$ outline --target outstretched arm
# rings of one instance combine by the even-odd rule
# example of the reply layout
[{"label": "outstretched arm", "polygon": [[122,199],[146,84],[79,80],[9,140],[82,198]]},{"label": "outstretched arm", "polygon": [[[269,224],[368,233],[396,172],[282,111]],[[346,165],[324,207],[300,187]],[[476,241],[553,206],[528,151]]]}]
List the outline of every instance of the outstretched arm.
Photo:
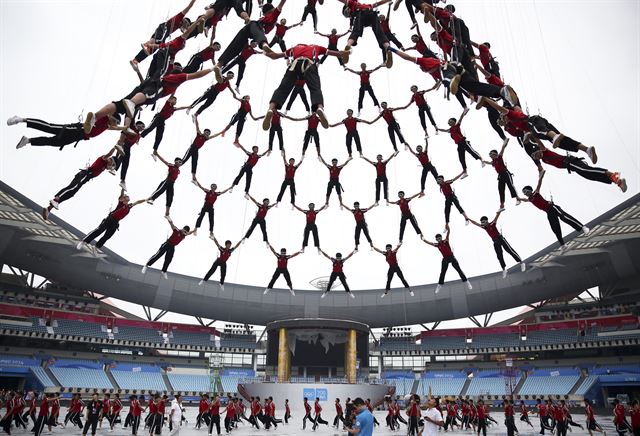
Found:
[{"label": "outstretched arm", "polygon": [[350,254],[343,258],[343,261],[345,261],[352,257],[354,255],[355,251],[354,249]]},{"label": "outstretched arm", "polygon": [[429,241],[425,239],[423,239],[423,242],[431,246],[437,247],[437,244],[433,242]]},{"label": "outstretched arm", "polygon": [[546,172],[541,172],[539,176],[538,183],[534,191],[534,193],[538,193],[540,191],[545,173]]},{"label": "outstretched arm", "polygon": [[306,210],[302,209],[299,207],[295,204],[295,203],[291,205],[297,210],[301,212],[306,214]]},{"label": "outstretched arm", "polygon": [[267,243],[268,247],[272,253],[276,256],[278,255],[276,251],[274,249],[270,243]]},{"label": "outstretched arm", "polygon": [[384,161],[385,165],[386,164],[389,162],[395,157],[399,154],[399,151],[397,151],[393,153],[389,158]]},{"label": "outstretched arm", "polygon": [[352,157],[348,157],[346,161],[341,165],[338,167],[343,168],[353,159]]},{"label": "outstretched arm", "polygon": [[464,171],[462,172],[452,179],[448,181],[447,182],[451,184],[452,183],[453,183],[459,179],[464,175]]},{"label": "outstretched arm", "polygon": [[509,138],[505,138],[503,142],[502,148],[501,149],[498,155],[502,157],[507,146],[509,141]]},{"label": "outstretched arm", "polygon": [[379,253],[384,255],[385,253],[385,252],[372,245],[372,247],[374,250],[375,251]]},{"label": "outstretched arm", "polygon": [[222,247],[217,240],[215,236],[213,236],[213,240],[215,244],[218,248],[219,249],[220,249],[221,251]]},{"label": "outstretched arm", "polygon": [[331,257],[321,249],[319,249],[321,254],[328,259],[331,260]]},{"label": "outstretched arm", "polygon": [[494,225],[498,220],[499,216],[501,215],[502,211],[499,210],[496,214],[493,221],[492,222]]},{"label": "outstretched arm", "polygon": [[364,123],[371,125],[375,123],[377,121],[383,116],[380,114],[374,119],[370,121],[364,120],[360,120]]},{"label": "outstretched arm", "polygon": [[344,70],[354,74],[359,74],[358,72],[345,66],[344,65]]},{"label": "outstretched arm", "polygon": [[463,111],[456,124],[456,125],[460,125],[463,119],[469,111],[469,110],[468,106],[467,108],[463,109]]},{"label": "outstretched arm", "polygon": [[374,164],[376,163],[367,158],[363,155],[360,157],[367,162],[372,165],[376,165]]},{"label": "outstretched arm", "polygon": [[257,206],[259,207],[262,205],[256,201],[251,195],[247,193],[247,197]]},{"label": "outstretched arm", "polygon": [[370,75],[371,74],[376,71],[383,67],[384,65],[385,67],[385,64],[381,64],[379,65],[375,68],[374,69],[369,71]]},{"label": "outstretched arm", "polygon": [[200,189],[206,193],[207,191],[208,193],[208,190],[202,186],[198,180],[197,179],[197,178],[192,179],[195,181],[196,186],[200,188]]},{"label": "outstretched arm", "polygon": [[415,156],[417,156],[417,154],[412,148],[409,144],[407,144],[407,148],[410,152],[412,154]]},{"label": "outstretched arm", "polygon": [[468,222],[478,227],[481,227],[480,223],[477,222],[467,216],[465,212],[463,215]]},{"label": "outstretched arm", "polygon": [[401,58],[410,62],[415,63],[417,62],[417,57],[414,57],[404,52],[399,50],[393,49],[392,52],[397,55]]},{"label": "outstretched arm", "polygon": [[354,210],[349,208],[348,206],[344,205],[344,202],[343,204],[341,197],[339,200],[341,206],[347,210],[351,212],[355,211]]},{"label": "outstretched arm", "polygon": [[191,0],[185,9],[182,10],[182,14],[185,15],[188,13],[193,6],[195,2],[195,0]]},{"label": "outstretched arm", "polygon": [[167,166],[171,166],[171,164],[160,155],[156,152],[156,157],[163,163]]},{"label": "outstretched arm", "polygon": [[167,217],[168,224],[169,224],[173,231],[174,230],[178,230],[177,228],[170,217]]},{"label": "outstretched arm", "polygon": [[303,154],[301,157],[300,161],[298,163],[295,167],[297,169],[298,169],[304,160],[305,155]]}]

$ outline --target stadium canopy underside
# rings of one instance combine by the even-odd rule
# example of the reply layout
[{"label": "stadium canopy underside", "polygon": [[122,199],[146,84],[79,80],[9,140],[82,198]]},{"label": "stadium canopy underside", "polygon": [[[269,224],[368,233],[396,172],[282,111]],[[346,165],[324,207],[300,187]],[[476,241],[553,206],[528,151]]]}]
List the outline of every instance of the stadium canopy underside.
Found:
[{"label": "stadium canopy underside", "polygon": [[276,290],[264,296],[261,288],[228,283],[222,293],[215,282],[198,287],[198,278],[171,273],[165,281],[157,270],[149,270],[145,276],[140,271],[141,267],[106,249],[94,256],[87,251],[77,251],[75,246],[83,234],[54,215],[47,224],[41,219],[39,206],[0,181],[0,262],[44,277],[53,282],[158,309],[198,317],[258,325],[264,325],[277,320],[301,318],[345,319],[365,323],[372,328],[442,321],[480,315],[568,295],[577,295],[589,288],[597,287],[608,292],[640,289],[640,193],[587,224],[593,230],[586,236],[572,234],[567,238],[569,249],[562,254],[555,243],[525,260],[529,267],[523,274],[516,265],[505,280],[499,272],[472,278],[474,288],[470,292],[460,281],[447,283],[439,294],[435,296],[433,284],[414,287],[415,298],[403,290],[391,291],[387,298],[381,299],[381,289],[355,291],[356,298],[352,299],[342,292],[332,293],[320,300],[321,292],[313,290],[296,290],[296,296],[291,296],[288,290]]}]

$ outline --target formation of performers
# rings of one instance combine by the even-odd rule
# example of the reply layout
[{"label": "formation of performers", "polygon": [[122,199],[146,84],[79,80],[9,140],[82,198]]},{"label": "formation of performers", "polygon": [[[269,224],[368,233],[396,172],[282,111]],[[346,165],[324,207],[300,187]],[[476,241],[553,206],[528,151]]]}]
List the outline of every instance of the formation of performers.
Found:
[{"label": "formation of performers", "polygon": [[[411,39],[414,45],[406,49],[389,29],[390,17],[403,1],[381,0],[369,5],[356,0],[338,0],[343,10],[336,9],[336,20],[344,15],[350,30],[340,35],[336,29],[327,34],[317,32],[317,9],[324,1],[307,0],[300,22],[290,26],[280,16],[288,0],[259,0],[260,16],[252,19],[252,1],[216,0],[192,20],[186,17],[196,1],[192,0],[185,9],[158,27],[139,53],[129,62],[141,81],[129,94],[87,114],[83,123],[55,124],[38,119],[12,116],[7,125],[26,123],[27,128],[40,130],[53,136],[22,137],[16,148],[50,146],[63,149],[66,145],[94,139],[110,129],[120,133],[113,147],[75,175],[69,185],[56,192],[42,213],[44,220],[92,180],[104,173],[119,174],[120,192],[117,205],[78,245],[78,249],[86,248],[96,253],[113,235],[135,206],[165,198],[165,215],[172,233],[143,267],[142,272],[163,258],[161,273],[165,280],[177,247],[188,235],[195,235],[207,216],[209,235],[220,253],[200,283],[205,283],[220,268],[219,289],[224,290],[227,261],[240,242],[250,237],[258,226],[264,242],[276,258],[276,270],[264,293],[268,293],[282,274],[292,295],[295,295],[288,268],[288,260],[304,252],[312,235],[314,247],[332,263],[331,277],[323,298],[338,279],[352,298],[343,268],[346,261],[357,252],[362,234],[372,249],[384,256],[389,266],[384,296],[388,293],[395,274],[410,294],[414,295],[398,264],[397,253],[402,244],[407,220],[423,242],[437,248],[442,255],[441,270],[435,292],[440,292],[450,264],[468,288],[472,289],[451,247],[450,207],[454,206],[467,222],[480,227],[490,236],[504,278],[507,274],[504,250],[525,270],[527,266],[498,229],[497,220],[506,209],[506,189],[516,205],[526,201],[545,213],[562,251],[567,249],[560,222],[585,235],[590,229],[542,194],[545,165],[568,171],[589,180],[615,185],[626,192],[626,181],[619,173],[587,164],[578,153],[583,153],[595,165],[599,158],[596,149],[570,137],[541,116],[525,114],[516,91],[502,80],[499,66],[491,52],[491,44],[472,41],[469,29],[452,4],[441,7],[438,0],[404,0],[416,33]],[[469,176],[467,156],[493,167],[497,174],[498,205],[494,219],[484,215],[477,221],[467,215],[452,185]],[[232,184],[223,190],[216,183],[202,183],[198,175],[199,151],[208,142],[223,135],[235,125],[234,146],[247,157]],[[360,87],[357,116],[350,108],[341,122],[329,123],[319,74],[328,55],[336,58],[346,71],[359,76]],[[436,82],[428,89],[413,85],[408,104],[396,107],[377,99],[369,77],[380,68],[393,68],[394,58],[412,62]],[[214,207],[218,197],[231,192],[244,179],[244,196],[257,206],[256,214],[246,234],[235,244],[227,239],[222,245],[214,234]],[[259,53],[272,60],[286,59],[287,65],[281,82],[273,92],[263,116],[254,115],[250,95],[242,95],[238,90],[250,57]],[[154,131],[152,158],[166,166],[167,173],[148,197],[134,201],[128,196],[126,179],[134,146]],[[334,190],[341,207],[354,214],[354,249],[348,254],[322,252],[316,216],[329,206]],[[292,206],[306,216],[301,249],[293,253],[274,247],[267,235],[267,212],[283,200],[288,187]],[[325,202],[318,208],[313,202],[305,208],[296,203],[296,178],[309,144],[314,142],[318,158],[329,171]],[[361,159],[375,168],[375,200],[368,208],[355,201],[352,209],[343,203],[341,174],[353,158],[353,144]],[[445,233],[426,239],[408,203],[424,197],[426,180],[431,173],[444,198]],[[170,215],[181,167],[190,161],[191,182],[205,194],[194,225],[175,226]],[[390,200],[386,165],[399,154],[398,141],[421,164],[420,189],[412,196],[398,189],[398,200]],[[258,201],[251,195],[253,171],[261,159],[271,155],[276,137],[284,166],[284,179],[275,203],[268,198]],[[399,206],[400,218],[398,244],[386,244],[384,249],[375,247],[364,216],[382,201]],[[183,156],[171,159],[159,154],[167,121],[179,110],[193,116],[195,136]],[[477,110],[486,109],[490,123],[503,145],[484,155],[475,150],[460,128],[473,102]],[[429,156],[427,117],[435,133],[447,132],[456,146],[461,172],[450,179],[439,173]],[[509,141],[505,130],[530,157],[540,176],[535,184],[523,186],[519,195],[504,157]],[[200,128],[199,117],[215,103],[216,98],[227,89],[240,106],[220,133]],[[366,158],[358,131],[358,123],[371,125],[384,119],[393,151],[392,155]],[[463,110],[459,117],[448,118],[446,130],[438,126],[427,102],[427,93],[443,87],[460,102]],[[371,69],[364,62],[357,71],[346,66],[366,28],[370,28],[384,54],[382,63]],[[348,160],[328,159],[321,153],[319,127],[325,128],[345,126]],[[415,104],[424,134],[424,146],[411,147],[394,114]],[[300,161],[287,157],[281,120],[307,123]],[[327,38],[327,47],[307,44],[287,45],[284,37],[290,28],[302,25],[311,15],[315,33]],[[268,149],[245,148],[240,141],[247,116],[262,123],[262,128],[269,133]],[[212,73],[216,77],[213,85],[188,106],[178,106],[179,87],[187,81],[197,80]],[[225,49],[214,39],[218,22],[232,12],[245,22]],[[175,59],[191,39],[210,34],[208,47],[192,55],[185,67]],[[366,92],[380,112],[373,120],[360,119]],[[415,15],[419,12],[433,29],[429,39],[438,48],[433,51],[423,37]],[[298,95],[308,115],[298,118],[287,115]],[[139,119],[142,110],[157,103],[160,109],[147,124]],[[140,69],[147,58],[152,58],[144,77]],[[337,49],[340,38],[348,38],[344,50]],[[380,15],[379,8],[388,4],[386,15]],[[269,41],[267,36],[275,29],[275,36]],[[229,71],[238,65],[238,74]],[[271,49],[278,44],[280,53]]]}]

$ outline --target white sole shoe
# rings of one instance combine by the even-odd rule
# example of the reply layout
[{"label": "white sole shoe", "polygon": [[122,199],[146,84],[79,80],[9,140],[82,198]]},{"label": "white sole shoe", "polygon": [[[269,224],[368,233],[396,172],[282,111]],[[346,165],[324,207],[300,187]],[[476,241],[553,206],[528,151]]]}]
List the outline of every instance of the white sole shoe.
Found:
[{"label": "white sole shoe", "polygon": [[23,121],[24,120],[20,117],[16,116],[13,116],[8,119],[7,120],[7,124],[8,126],[12,126],[17,124]]},{"label": "white sole shoe", "polygon": [[28,137],[24,136],[23,136],[20,140],[16,146],[16,149],[20,149],[24,147],[29,144],[30,140]]}]

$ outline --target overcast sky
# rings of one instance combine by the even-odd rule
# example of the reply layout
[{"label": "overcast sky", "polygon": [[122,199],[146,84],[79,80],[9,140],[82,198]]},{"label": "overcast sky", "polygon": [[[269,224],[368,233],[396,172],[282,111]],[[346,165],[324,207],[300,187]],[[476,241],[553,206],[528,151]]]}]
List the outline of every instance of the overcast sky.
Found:
[{"label": "overcast sky", "polygon": [[[599,166],[623,172],[630,190],[624,195],[614,186],[592,182],[550,167],[541,192],[585,223],[638,192],[640,179],[638,118],[639,2],[633,1],[585,2],[577,1],[456,1],[457,15],[466,21],[474,42],[490,41],[505,80],[513,86],[530,114],[541,113],[564,133],[599,150]],[[0,119],[15,115],[62,123],[74,123],[82,113],[98,110],[104,103],[124,97],[138,82],[128,63],[157,25],[186,6],[187,0],[89,1],[1,1]],[[117,142],[118,134],[112,132],[64,149],[27,147],[18,151],[14,147],[22,135],[40,136],[23,125],[8,127],[1,122],[0,179],[44,206],[77,172]],[[136,207],[107,246],[132,262],[145,263],[169,234],[162,197],[153,205]],[[86,185],[79,194],[63,205],[57,215],[85,232],[92,230],[117,202],[119,179],[106,173]],[[499,227],[513,247],[525,258],[555,241],[544,214],[527,203],[517,207],[509,199]],[[500,269],[490,240],[484,231],[464,224],[462,217],[452,210],[452,246],[465,273],[471,277]],[[453,185],[464,208],[474,218],[495,213],[499,205],[495,171],[468,158],[470,177]],[[266,287],[276,264],[257,231],[231,258],[226,281]],[[233,146],[233,130],[223,138],[212,140],[201,150],[198,176],[204,185],[213,182],[226,189],[244,162],[246,156]],[[397,56],[392,70],[381,69],[371,77],[378,98],[393,107],[405,105],[411,97],[409,87],[414,83],[424,90],[434,85],[431,77]],[[320,70],[327,114],[332,123],[343,119],[347,108],[356,108],[359,78],[343,71],[335,59],[328,59]],[[262,115],[286,68],[285,63],[256,55],[249,60],[241,91],[252,96],[253,113]],[[436,249],[422,243],[409,226],[398,259],[410,284],[436,283],[442,258]],[[241,186],[217,201],[215,232],[219,240],[242,238],[255,213],[255,207],[244,199]],[[133,200],[149,196],[166,174],[165,166],[151,160],[152,134],[134,147],[127,183]],[[351,213],[340,209],[334,194],[329,210],[318,216],[321,247],[329,253],[352,251],[354,223]],[[202,277],[218,254],[203,225],[201,233],[181,243],[169,271]],[[304,216],[284,203],[266,216],[272,245],[294,251],[301,247]],[[346,265],[345,271],[352,289],[382,288],[386,282],[385,258],[363,247]],[[322,204],[329,172],[316,160],[312,146],[296,178],[299,205]],[[361,159],[354,159],[341,174],[346,203],[373,204],[375,170]],[[432,178],[427,179],[427,195],[410,203],[425,235],[430,239],[444,228],[443,199]],[[177,183],[172,215],[176,225],[194,225],[204,194],[190,183],[190,167],[184,167]],[[419,191],[420,168],[415,157],[403,150],[388,166],[391,199],[401,188],[410,195]],[[275,199],[285,172],[278,152],[257,163],[251,192],[254,197]],[[195,134],[192,120],[182,112],[169,119],[160,153],[168,158],[184,155]],[[461,126],[472,145],[486,158],[490,149],[500,147],[500,140],[487,121],[486,111],[471,111]],[[381,204],[366,216],[376,246],[398,242],[399,209]],[[308,289],[313,278],[330,275],[331,264],[311,249],[289,263],[295,288]],[[460,171],[455,145],[447,134],[434,135],[431,129],[430,154],[439,171],[449,178]],[[518,188],[536,182],[536,168],[514,140],[504,155]],[[366,157],[389,156],[392,150],[383,120],[371,126],[361,125],[360,130]],[[222,129],[239,106],[227,91],[201,116],[201,128]],[[334,26],[342,33],[349,27],[337,0],[327,0],[319,9],[319,31],[327,33]],[[357,68],[361,62],[377,67],[382,57],[368,28],[351,56],[350,68]],[[320,131],[323,157],[347,159],[344,127]],[[449,117],[458,117],[462,109],[456,100],[446,101],[442,92],[432,92],[427,96],[437,123],[444,128]],[[415,107],[396,114],[405,136],[414,147],[424,140]],[[287,155],[299,159],[306,124],[283,121]],[[326,39],[313,34],[310,18],[304,26],[293,29],[284,37],[289,46],[299,43],[326,44]],[[213,75],[179,87],[178,106],[190,103],[212,83]],[[410,47],[410,21],[404,6],[392,15],[391,27],[401,41]],[[240,142],[266,149],[268,134],[249,119]],[[225,47],[243,23],[233,13],[218,26],[218,41]],[[305,1],[289,0],[282,14],[291,25],[299,20]],[[177,59],[185,65],[192,54],[207,45],[204,37],[189,41]],[[367,96],[362,118],[371,119],[378,114]],[[189,15],[193,20],[208,2],[198,0]],[[290,115],[304,116],[304,109],[298,100]],[[154,112],[146,106],[141,119],[149,124]],[[421,22],[422,33],[426,36],[432,31]],[[458,280],[455,271],[450,271],[447,279]]]}]

